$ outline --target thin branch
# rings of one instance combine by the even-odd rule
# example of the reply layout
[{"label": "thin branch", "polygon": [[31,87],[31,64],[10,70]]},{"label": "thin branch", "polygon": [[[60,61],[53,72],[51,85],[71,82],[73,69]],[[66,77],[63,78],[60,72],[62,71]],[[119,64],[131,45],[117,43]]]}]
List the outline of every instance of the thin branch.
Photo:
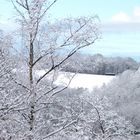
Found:
[{"label": "thin branch", "polygon": [[[57,91],[56,91],[49,97],[47,102],[49,102],[44,104],[47,105],[35,111],[36,112],[37,112],[47,107],[51,98],[57,94],[60,93],[69,87],[70,84],[76,74],[77,73],[75,73],[70,80],[67,85],[68,86],[66,86],[63,88]],[[58,88],[56,87],[51,90],[47,92],[47,94],[52,91]],[[38,98],[36,102],[38,101],[43,97],[44,97],[45,94],[43,95],[39,98]]]},{"label": "thin branch", "polygon": [[28,0],[25,0],[26,5],[28,12],[29,10]]},{"label": "thin branch", "polygon": [[67,38],[65,42],[61,45],[59,46],[61,47],[65,46],[69,40],[73,38],[75,34],[81,30],[87,23],[86,23],[82,25],[73,33],[71,33],[71,27],[70,30],[71,36]]},{"label": "thin branch", "polygon": [[38,19],[40,23],[41,20],[49,9],[59,0],[54,0],[46,9],[39,18],[40,19]]},{"label": "thin branch", "polygon": [[74,54],[79,50],[82,48],[87,47],[85,46],[89,46],[95,42],[97,38],[95,38],[92,42],[88,42],[87,44],[77,47],[74,48],[67,56],[68,57],[66,57],[60,62],[53,67],[52,67],[42,76],[37,80],[36,84],[38,84],[45,76],[58,67],[62,64]]},{"label": "thin branch", "polygon": [[74,120],[71,122],[65,125],[59,129],[52,132],[40,140],[44,140],[51,136],[56,134],[70,126],[77,122],[77,118],[76,120]]},{"label": "thin branch", "polygon": [[96,110],[98,117],[98,119],[100,126],[101,131],[104,135],[105,133],[105,131],[102,124],[101,119],[100,113],[97,108],[98,107],[96,107],[92,104],[88,102],[87,103],[91,105],[92,105],[92,107]]},{"label": "thin branch", "polygon": [[[83,28],[84,28],[88,21],[82,25],[80,25],[80,27],[75,31],[73,32],[75,33],[72,33],[71,28],[70,26],[70,31],[71,35],[67,38],[63,44],[58,47],[58,48],[62,48],[62,47],[70,45],[70,43],[68,43],[70,39],[72,39],[77,32],[78,32]],[[33,64],[33,66],[39,61],[45,57],[45,56],[49,54],[50,53],[47,53],[43,55],[38,58]]]},{"label": "thin branch", "polygon": [[28,10],[26,6],[22,3],[21,3],[17,0],[16,0],[17,4],[18,4],[25,9]]},{"label": "thin branch", "polygon": [[33,66],[43,58],[49,54],[51,53],[49,52],[46,53],[42,55],[34,61],[33,65],[31,66]]},{"label": "thin branch", "polygon": [[36,100],[36,102],[37,102],[46,95],[53,91],[54,90],[58,88],[57,86],[55,87],[54,87],[45,93]]},{"label": "thin branch", "polygon": [[10,78],[18,85],[29,91],[31,90],[26,86],[21,83],[17,82],[13,77]]},{"label": "thin branch", "polygon": [[80,113],[75,116],[76,118],[72,121],[70,123],[66,123],[69,121],[67,120],[66,122],[62,127],[52,132],[40,140],[44,140],[56,134],[70,126],[78,122],[78,120],[83,111],[82,109],[80,112]]},{"label": "thin branch", "polygon": [[74,74],[71,78],[66,86],[58,91],[54,92],[49,98],[50,101],[50,98],[59,93],[63,91],[68,88],[76,74]]},{"label": "thin branch", "polygon": [[[49,98],[49,99],[55,95],[63,91],[68,88],[71,83],[73,79],[76,74],[76,72],[69,81],[67,85],[61,89],[53,93]],[[52,88],[52,89],[45,93],[35,101],[37,102],[42,98],[44,98],[42,97],[48,94],[58,88],[57,86],[55,87]]]},{"label": "thin branch", "polygon": [[24,20],[26,23],[27,23],[26,19],[24,15],[22,13],[17,7],[13,1],[14,0],[11,0],[12,3],[15,9]]}]

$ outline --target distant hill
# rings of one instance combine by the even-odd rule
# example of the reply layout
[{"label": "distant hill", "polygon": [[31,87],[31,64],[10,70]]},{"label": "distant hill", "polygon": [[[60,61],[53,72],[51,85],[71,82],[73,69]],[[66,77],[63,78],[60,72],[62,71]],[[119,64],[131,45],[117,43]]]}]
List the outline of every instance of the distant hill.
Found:
[{"label": "distant hill", "polygon": [[116,75],[125,71],[129,69],[130,70],[137,70],[139,68],[140,64],[138,62],[131,58],[127,57],[128,58],[116,57],[106,57],[100,54],[90,55],[76,54],[73,56],[68,60],[67,60],[65,64],[62,68],[63,71],[70,72],[74,72],[90,74],[94,74],[107,75],[111,74],[112,75]]}]

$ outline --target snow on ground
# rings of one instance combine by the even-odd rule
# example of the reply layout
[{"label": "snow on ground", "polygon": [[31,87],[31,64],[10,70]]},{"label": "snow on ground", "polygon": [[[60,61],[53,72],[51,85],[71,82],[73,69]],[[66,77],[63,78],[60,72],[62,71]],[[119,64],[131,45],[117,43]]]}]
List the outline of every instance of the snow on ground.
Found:
[{"label": "snow on ground", "polygon": [[[90,91],[92,91],[92,89],[97,87],[98,88],[99,88],[105,84],[107,84],[115,77],[113,76],[107,76],[101,75],[85,74],[76,74],[72,80],[69,86],[69,87],[74,88],[79,88],[83,87],[81,88],[86,88]],[[64,75],[62,75],[58,76],[58,80],[57,78],[58,82],[57,80],[56,83],[64,83],[65,80]]]},{"label": "snow on ground", "polygon": [[[99,88],[105,84],[108,84],[114,77],[115,79],[115,76],[99,75],[87,74],[83,74],[79,73],[75,75],[74,73],[62,72],[58,72],[58,76],[55,82],[56,85],[60,85],[65,86],[69,83],[70,82],[69,88],[70,87],[71,88],[86,88],[90,91],[92,91],[92,89],[97,87],[98,88]],[[37,76],[39,76],[39,77],[45,73],[45,71],[43,70],[40,70],[36,71]],[[71,82],[70,81],[71,78],[72,79]]]}]

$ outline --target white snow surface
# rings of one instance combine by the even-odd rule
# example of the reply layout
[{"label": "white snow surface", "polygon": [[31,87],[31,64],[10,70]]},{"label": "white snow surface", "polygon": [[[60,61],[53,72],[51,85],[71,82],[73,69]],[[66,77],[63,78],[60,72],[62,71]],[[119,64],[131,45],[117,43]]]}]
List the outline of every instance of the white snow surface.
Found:
[{"label": "white snow surface", "polygon": [[[100,75],[88,74],[84,74],[78,73],[75,75],[74,73],[64,72],[58,72],[57,75],[58,75],[56,79],[55,80],[55,84],[58,85],[67,86],[69,83],[69,87],[72,88],[85,88],[89,90],[90,91],[91,91],[95,88],[99,88],[103,86],[104,85],[106,85],[111,82],[112,79],[116,77],[114,76]],[[36,74],[38,77],[42,76],[45,72],[45,70],[38,70],[37,69]],[[71,81],[70,83],[70,79],[72,79]]]}]

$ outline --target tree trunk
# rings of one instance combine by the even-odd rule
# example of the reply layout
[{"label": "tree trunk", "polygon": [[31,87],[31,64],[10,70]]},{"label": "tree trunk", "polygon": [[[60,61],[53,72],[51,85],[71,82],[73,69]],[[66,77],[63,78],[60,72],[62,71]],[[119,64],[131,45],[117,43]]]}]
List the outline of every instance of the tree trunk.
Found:
[{"label": "tree trunk", "polygon": [[32,88],[33,82],[33,62],[34,56],[33,45],[32,38],[32,34],[30,34],[30,41],[29,48],[30,46],[29,55],[29,76],[30,88]]},{"label": "tree trunk", "polygon": [[35,113],[34,115],[35,105],[35,98],[36,96],[34,91],[33,82],[33,68],[34,54],[34,47],[32,39],[32,34],[30,34],[30,41],[29,48],[30,46],[29,51],[29,76],[30,90],[30,97],[31,95],[30,102],[30,115],[29,113],[30,119],[29,123],[30,127],[29,130],[32,131],[34,127]]}]

